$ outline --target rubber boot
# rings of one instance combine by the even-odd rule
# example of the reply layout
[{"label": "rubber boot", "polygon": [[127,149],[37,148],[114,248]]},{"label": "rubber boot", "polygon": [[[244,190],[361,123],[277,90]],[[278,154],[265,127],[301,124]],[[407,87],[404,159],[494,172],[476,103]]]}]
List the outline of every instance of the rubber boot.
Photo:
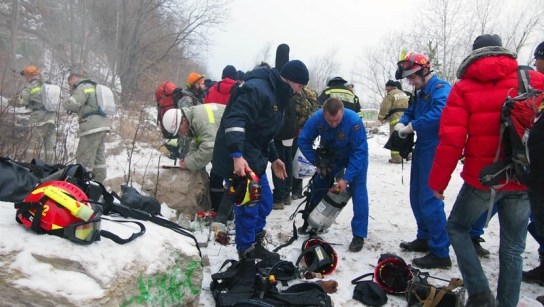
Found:
[{"label": "rubber boot", "polygon": [[253,261],[254,263],[255,259],[255,247],[253,244],[251,247],[243,251],[238,251],[239,260],[240,262]]},{"label": "rubber boot", "polygon": [[272,252],[267,250],[265,246],[265,236],[266,232],[262,230],[262,232],[257,233],[255,237],[255,245],[254,254],[255,258],[264,259],[279,259],[280,257],[278,253]]},{"label": "rubber boot", "polygon": [[480,243],[485,241],[483,238],[479,237],[475,237],[471,238],[473,245],[478,256],[483,257],[488,257],[490,254],[489,250],[486,249],[482,247]]},{"label": "rubber boot", "polygon": [[217,213],[219,209],[224,193],[224,191],[223,190],[219,191],[211,191],[210,189],[210,197],[212,209]]},{"label": "rubber boot", "polygon": [[222,196],[221,201],[217,210],[217,214],[213,222],[217,222],[222,223],[226,225],[228,220],[230,216],[233,212],[233,204],[232,200],[228,197],[226,191],[224,191]]},{"label": "rubber boot", "polygon": [[522,281],[526,282],[527,283],[537,284],[541,286],[544,286],[544,254],[543,252],[539,252],[539,256],[540,264],[539,266],[529,271],[523,271],[522,274]]}]

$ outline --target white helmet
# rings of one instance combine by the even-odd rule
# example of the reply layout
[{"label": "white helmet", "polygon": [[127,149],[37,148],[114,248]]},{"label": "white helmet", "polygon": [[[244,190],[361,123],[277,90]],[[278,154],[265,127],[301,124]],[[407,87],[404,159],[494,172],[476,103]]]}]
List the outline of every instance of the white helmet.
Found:
[{"label": "white helmet", "polygon": [[168,131],[166,132],[170,133],[175,136],[178,132],[180,125],[182,121],[182,111],[179,109],[169,109],[163,116],[162,121],[163,127]]}]

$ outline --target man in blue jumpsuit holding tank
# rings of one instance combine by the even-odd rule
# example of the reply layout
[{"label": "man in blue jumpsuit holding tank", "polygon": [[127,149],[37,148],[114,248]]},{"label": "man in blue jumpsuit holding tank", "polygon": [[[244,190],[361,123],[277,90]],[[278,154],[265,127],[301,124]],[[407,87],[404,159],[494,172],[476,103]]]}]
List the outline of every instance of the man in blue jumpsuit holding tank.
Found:
[{"label": "man in blue jumpsuit holding tank", "polygon": [[[312,115],[304,125],[298,139],[298,146],[308,161],[317,166],[317,171],[312,179],[311,192],[309,206],[303,214],[304,224],[299,230],[300,234],[308,233],[308,216],[312,209],[315,208],[333,184],[337,175],[345,168],[345,173],[337,182],[337,188],[341,191],[345,190],[348,186],[352,194],[354,215],[351,222],[353,237],[349,247],[350,252],[358,252],[363,248],[364,240],[367,236],[368,224],[368,198],[367,189],[368,147],[365,128],[359,116],[354,111],[344,108],[342,101],[336,98],[329,98],[324,102],[323,107]],[[314,141],[320,135],[320,146],[317,153],[312,149]]]},{"label": "man in blue jumpsuit holding tank", "polygon": [[409,83],[416,89],[415,101],[405,112],[394,129],[402,139],[415,131],[417,135],[417,141],[412,154],[411,176],[410,183],[410,201],[413,213],[417,223],[417,235],[414,241],[401,243],[400,247],[406,251],[429,252],[425,256],[413,259],[412,264],[417,267],[429,269],[434,268],[451,268],[451,261],[449,254],[449,241],[446,231],[446,218],[443,201],[434,197],[428,183],[431,168],[436,148],[439,142],[438,131],[440,117],[451,88],[450,84],[431,73],[431,63],[425,55],[418,53],[410,52],[398,64],[397,76],[408,79]]},{"label": "man in blue jumpsuit holding tank", "polygon": [[256,258],[262,259],[271,258],[279,259],[279,255],[267,250],[264,245],[264,228],[266,224],[266,217],[271,213],[273,202],[272,193],[265,173],[268,162],[272,162],[272,170],[278,178],[285,179],[287,175],[284,163],[279,158],[273,142],[282,125],[284,112],[292,95],[300,92],[309,80],[309,74],[305,64],[298,60],[293,60],[288,62],[282,67],[280,72],[275,68],[258,67],[245,75],[245,82],[234,89],[223,115],[219,129],[217,133],[214,147],[212,172],[227,178],[231,177],[234,173],[240,177],[246,177],[247,172],[252,171],[259,177],[261,188],[261,200],[255,205],[245,205],[235,206],[236,247],[241,261],[252,261]]}]

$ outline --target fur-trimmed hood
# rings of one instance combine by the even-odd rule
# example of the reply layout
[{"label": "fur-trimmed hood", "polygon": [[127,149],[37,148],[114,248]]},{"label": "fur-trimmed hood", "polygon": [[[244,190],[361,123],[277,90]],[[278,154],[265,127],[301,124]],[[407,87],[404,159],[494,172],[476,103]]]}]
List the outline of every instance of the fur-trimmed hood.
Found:
[{"label": "fur-trimmed hood", "polygon": [[[466,74],[470,67],[470,70],[475,69],[475,76],[484,76],[484,78],[493,78],[495,77],[481,70],[485,69],[488,73],[490,68],[488,65],[484,65],[487,67],[474,67],[474,63],[483,58],[490,57],[504,56],[515,60],[517,58],[517,54],[510,51],[502,47],[496,46],[490,46],[481,48],[475,50],[464,59],[460,65],[457,71],[456,75],[458,79],[461,79],[469,77],[474,77],[473,75],[467,76]],[[492,70],[496,70],[497,74],[496,78],[501,78],[503,74],[500,72],[503,70],[504,66],[502,61],[494,61],[492,65],[497,66]],[[511,63],[507,63],[508,68]],[[486,60],[486,64],[490,64],[487,62]],[[517,60],[516,65],[517,67]]]}]

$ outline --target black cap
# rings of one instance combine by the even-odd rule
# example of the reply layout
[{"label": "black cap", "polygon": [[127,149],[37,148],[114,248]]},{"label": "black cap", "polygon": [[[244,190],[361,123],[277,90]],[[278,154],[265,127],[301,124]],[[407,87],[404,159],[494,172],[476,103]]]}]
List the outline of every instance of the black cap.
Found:
[{"label": "black cap", "polygon": [[228,65],[223,69],[221,78],[223,79],[228,78],[235,80],[238,80],[238,72],[235,67],[231,65]]},{"label": "black cap", "polygon": [[397,86],[395,81],[391,80],[388,80],[385,85],[386,86],[390,86],[395,87]]},{"label": "black cap", "polygon": [[537,47],[534,52],[534,58],[537,59],[544,59],[544,42],[541,42]]},{"label": "black cap", "polygon": [[309,73],[307,68],[305,64],[299,60],[291,60],[284,65],[281,69],[280,75],[286,79],[299,84],[307,85],[309,80]]},{"label": "black cap", "polygon": [[478,36],[474,41],[472,49],[473,50],[480,48],[491,46],[497,46],[502,47],[502,41],[500,37],[496,34],[485,34]]}]

